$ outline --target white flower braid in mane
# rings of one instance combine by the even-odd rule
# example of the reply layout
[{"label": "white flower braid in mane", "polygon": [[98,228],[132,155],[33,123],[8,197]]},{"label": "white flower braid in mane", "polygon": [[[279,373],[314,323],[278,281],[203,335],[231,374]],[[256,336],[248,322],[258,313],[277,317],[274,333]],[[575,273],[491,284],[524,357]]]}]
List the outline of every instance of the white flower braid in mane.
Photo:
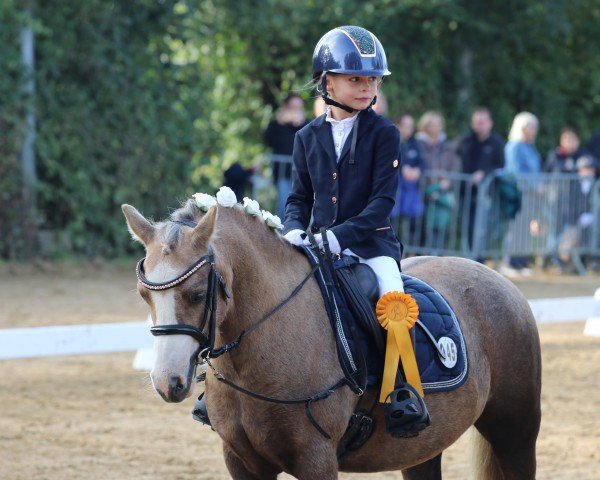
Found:
[{"label": "white flower braid in mane", "polygon": [[217,201],[214,196],[209,195],[204,193],[195,193],[193,195],[196,205],[200,210],[205,212],[211,207],[217,204]]},{"label": "white flower braid in mane", "polygon": [[268,227],[275,230],[282,229],[283,229],[283,225],[279,217],[265,210],[262,210],[262,216],[264,220]]},{"label": "white flower braid in mane", "polygon": [[230,208],[237,204],[237,199],[235,194],[231,188],[222,185],[216,195],[217,204]]},{"label": "white flower braid in mane", "polygon": [[257,217],[261,217],[262,215],[259,203],[255,200],[251,199],[247,197],[243,197],[243,207],[246,212],[251,215]]}]

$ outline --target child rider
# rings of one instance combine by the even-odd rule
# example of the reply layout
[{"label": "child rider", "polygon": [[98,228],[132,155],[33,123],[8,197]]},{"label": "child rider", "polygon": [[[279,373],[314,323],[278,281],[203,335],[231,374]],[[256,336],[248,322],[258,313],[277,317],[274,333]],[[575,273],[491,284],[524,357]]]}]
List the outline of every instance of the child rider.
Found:
[{"label": "child rider", "polygon": [[[329,31],[318,42],[313,54],[313,82],[328,106],[326,112],[297,132],[293,150],[292,190],[287,200],[284,223],[284,238],[294,245],[307,244],[306,231],[318,232],[324,226],[332,253],[353,255],[372,268],[378,279],[380,299],[377,307],[386,305],[386,299],[404,291],[399,265],[402,247],[391,226],[389,217],[395,202],[400,162],[399,153],[400,140],[398,129],[392,123],[372,110],[383,77],[391,74],[387,67],[386,55],[379,40],[369,30],[354,26],[342,26]],[[323,242],[319,233],[314,237],[321,247]]]}]

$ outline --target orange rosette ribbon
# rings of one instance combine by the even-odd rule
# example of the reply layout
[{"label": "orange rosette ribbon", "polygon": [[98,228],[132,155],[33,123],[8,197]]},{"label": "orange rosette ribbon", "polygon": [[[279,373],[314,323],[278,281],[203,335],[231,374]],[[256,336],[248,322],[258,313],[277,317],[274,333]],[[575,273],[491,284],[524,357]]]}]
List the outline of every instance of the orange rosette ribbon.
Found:
[{"label": "orange rosette ribbon", "polygon": [[403,292],[393,291],[387,293],[380,298],[376,306],[376,314],[379,322],[383,328],[387,330],[387,338],[385,360],[382,384],[379,402],[384,403],[390,393],[394,390],[399,360],[401,359],[407,383],[411,384],[423,397],[424,395],[415,355],[409,331],[417,321],[419,312],[418,304],[412,296]]}]

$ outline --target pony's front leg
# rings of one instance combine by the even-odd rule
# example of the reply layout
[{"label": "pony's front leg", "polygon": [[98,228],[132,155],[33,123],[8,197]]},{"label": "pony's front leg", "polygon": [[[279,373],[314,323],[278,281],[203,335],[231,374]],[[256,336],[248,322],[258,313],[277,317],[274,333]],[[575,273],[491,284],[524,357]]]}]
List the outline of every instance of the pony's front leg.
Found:
[{"label": "pony's front leg", "polygon": [[254,461],[252,466],[255,471],[251,471],[242,460],[225,441],[223,444],[224,459],[228,470],[233,480],[276,480],[279,473],[268,464],[258,461]]},{"label": "pony's front leg", "polygon": [[317,443],[300,449],[295,461],[293,471],[289,473],[299,480],[337,480],[339,467],[335,448],[330,445],[320,445]]}]

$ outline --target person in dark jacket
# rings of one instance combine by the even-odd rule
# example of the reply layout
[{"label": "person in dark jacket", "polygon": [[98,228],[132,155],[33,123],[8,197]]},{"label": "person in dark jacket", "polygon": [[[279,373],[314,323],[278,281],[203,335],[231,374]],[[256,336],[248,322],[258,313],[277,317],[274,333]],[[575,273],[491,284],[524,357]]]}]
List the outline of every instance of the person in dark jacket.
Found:
[{"label": "person in dark jacket", "polygon": [[264,134],[265,143],[269,146],[273,154],[272,168],[273,178],[277,191],[277,215],[283,218],[287,197],[291,189],[291,172],[292,168],[291,157],[296,133],[308,123],[305,114],[304,101],[297,93],[289,93],[278,110],[274,119],[270,121]]},{"label": "person in dark jacket", "polygon": [[[401,246],[391,226],[389,217],[394,205],[398,182],[400,141],[398,131],[394,124],[372,110],[382,77],[390,74],[383,47],[372,33],[359,27],[339,27],[327,33],[318,43],[313,56],[313,79],[328,106],[327,112],[299,131],[296,137],[293,154],[294,165],[292,191],[287,200],[283,234],[286,239],[296,245],[305,243],[304,234],[309,227],[314,233],[325,227],[332,253],[352,254],[372,267],[379,280],[380,294],[395,291],[404,292],[399,269]],[[322,244],[323,240],[319,233],[316,240]]]},{"label": "person in dark jacket", "polygon": [[[596,131],[592,136],[588,142],[586,143],[585,150],[593,157],[595,161],[597,166],[600,165],[600,131]],[[597,179],[600,172],[600,169],[596,168],[596,177]]]},{"label": "person in dark jacket", "polygon": [[[557,253],[559,264],[559,269],[567,273],[574,273],[577,268],[569,263],[573,261],[573,256],[578,247],[589,246],[592,239],[593,226],[595,221],[593,201],[594,191],[593,187],[597,177],[597,164],[591,154],[580,156],[576,163],[575,167],[579,177],[579,181],[571,184],[569,194],[558,220],[558,225],[562,230],[558,240]],[[592,258],[592,264],[598,259]]]},{"label": "person in dark jacket", "polygon": [[544,167],[544,171],[555,173],[577,173],[577,160],[586,153],[580,145],[580,139],[575,130],[569,127],[564,127],[561,132],[559,139],[559,145],[548,153]]},{"label": "person in dark jacket", "polygon": [[500,169],[504,167],[504,141],[501,136],[493,132],[493,120],[490,111],[485,107],[476,107],[472,113],[470,125],[471,129],[470,133],[463,137],[458,146],[458,152],[462,160],[462,172],[472,175],[472,184],[479,184],[484,178],[495,170]]},{"label": "person in dark jacket", "polygon": [[[396,126],[373,110],[382,77],[390,74],[383,47],[375,35],[361,27],[343,26],[331,30],[318,42],[313,55],[313,79],[328,107],[327,112],[299,131],[295,140],[293,155],[294,166],[292,191],[288,198],[284,223],[284,238],[294,245],[308,244],[308,239],[302,239],[307,229],[317,232],[314,239],[319,247],[324,247],[326,237],[332,254],[352,255],[372,269],[378,281],[380,297],[376,305],[377,318],[382,325],[391,325],[408,340],[399,350],[389,330],[386,348],[394,359],[385,366],[379,401],[387,404],[387,400],[410,396],[410,404],[392,401],[386,416],[386,429],[400,431],[425,428],[429,423],[429,414],[422,398],[423,392],[409,333],[417,318],[418,307],[414,298],[405,292],[400,270],[401,246],[390,223],[390,217],[398,184],[400,137]],[[406,382],[399,386],[395,385],[398,361],[402,361]]]},{"label": "person in dark jacket", "polygon": [[484,178],[496,170],[504,167],[504,142],[500,135],[493,132],[493,121],[490,111],[485,107],[481,106],[475,108],[472,113],[470,125],[471,131],[459,141],[457,150],[462,162],[462,172],[471,176],[469,183],[462,191],[462,202],[468,202],[467,208],[469,212],[468,235],[469,246],[473,247],[473,241],[478,187]]},{"label": "person in dark jacket", "polygon": [[254,172],[254,168],[247,169],[243,167],[238,162],[234,162],[224,173],[224,186],[231,188],[239,202],[245,196],[247,188],[250,186],[250,180]]}]

